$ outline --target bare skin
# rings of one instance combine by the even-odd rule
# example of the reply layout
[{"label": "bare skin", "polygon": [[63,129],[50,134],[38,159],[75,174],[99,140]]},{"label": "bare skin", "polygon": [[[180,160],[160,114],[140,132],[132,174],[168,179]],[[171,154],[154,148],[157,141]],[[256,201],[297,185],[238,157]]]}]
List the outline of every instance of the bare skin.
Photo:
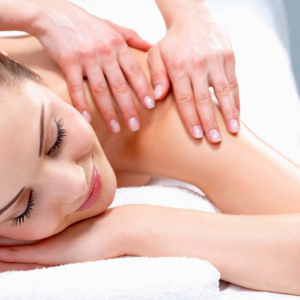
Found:
[{"label": "bare skin", "polygon": [[[202,257],[212,262],[222,274],[222,279],[255,289],[267,289],[279,292],[300,293],[296,280],[300,275],[295,266],[299,261],[300,221],[299,217],[300,207],[300,168],[257,137],[241,120],[238,136],[228,133],[219,109],[216,105],[215,111],[223,142],[214,146],[205,139],[198,141],[191,138],[182,124],[171,92],[165,101],[157,102],[154,110],[148,111],[135,100],[141,119],[141,129],[137,134],[127,131],[124,121],[121,125],[122,131],[118,134],[109,133],[94,104],[86,85],[87,99],[92,111],[92,125],[112,166],[122,185],[143,184],[147,183],[151,175],[165,176],[191,183],[199,187],[225,215],[210,215],[200,221],[205,230],[211,229],[211,237],[202,237],[209,247],[201,253]],[[8,54],[42,76],[51,89],[65,101],[71,104],[65,80],[60,70],[43,51],[39,43],[34,38],[0,39],[0,48],[5,50]],[[282,273],[275,274],[274,270],[285,271],[273,260],[266,262],[266,256],[261,254],[263,249],[267,254],[273,247],[272,242],[278,239],[278,234],[287,234],[287,238],[295,243],[291,246],[294,250],[289,253],[288,275],[283,280]],[[261,239],[269,242],[254,250],[257,243],[245,236],[241,223],[253,231],[269,229],[261,232]],[[248,243],[242,266],[231,269],[229,264],[230,258],[240,256],[246,239]],[[148,77],[149,71],[146,64],[146,54],[134,51],[135,56]],[[262,268],[271,270],[258,277],[253,267],[253,259],[258,263],[264,264]],[[149,243],[147,249],[140,247],[142,253],[155,256],[168,253],[151,248]],[[284,231],[280,232],[280,221],[293,224],[293,232]],[[284,216],[276,216],[248,217],[230,216],[230,214],[249,215],[264,215],[291,214]],[[231,238],[226,240],[217,234],[221,227],[226,232],[231,233]],[[221,253],[212,251],[214,244],[225,251]],[[203,214],[194,212],[193,218],[196,224],[197,216]],[[213,228],[212,223],[219,224],[219,228]],[[268,275],[271,281],[263,280]],[[282,286],[276,285],[277,282],[283,282]],[[120,112],[116,106],[117,112],[122,120]],[[180,247],[176,244],[178,250],[180,254]],[[190,218],[186,218],[187,224]]]}]

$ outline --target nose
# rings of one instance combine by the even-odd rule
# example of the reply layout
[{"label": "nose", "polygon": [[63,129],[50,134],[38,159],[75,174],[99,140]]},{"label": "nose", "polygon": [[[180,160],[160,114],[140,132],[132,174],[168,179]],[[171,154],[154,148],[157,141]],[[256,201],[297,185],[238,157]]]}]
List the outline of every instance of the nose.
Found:
[{"label": "nose", "polygon": [[75,163],[70,163],[70,162],[63,165],[61,164],[59,168],[49,176],[47,185],[50,193],[57,199],[61,202],[66,204],[74,202],[83,197],[87,194],[89,187],[89,183],[87,182],[86,171],[83,167]]}]

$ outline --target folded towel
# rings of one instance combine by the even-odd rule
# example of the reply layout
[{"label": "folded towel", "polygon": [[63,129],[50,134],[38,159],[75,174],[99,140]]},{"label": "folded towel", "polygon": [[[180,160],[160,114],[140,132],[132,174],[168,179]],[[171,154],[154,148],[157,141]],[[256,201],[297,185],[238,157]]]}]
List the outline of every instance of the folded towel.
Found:
[{"label": "folded towel", "polygon": [[[195,258],[175,257],[162,257],[156,258],[127,256],[93,262],[79,263],[49,268],[29,271],[13,271],[0,274],[0,280],[1,286],[0,299],[49,300],[58,300],[62,299],[75,300],[94,299],[101,300],[156,299],[171,300],[175,299],[204,300],[220,299],[219,283],[220,274],[214,266],[207,261]],[[139,203],[201,210],[209,212],[217,211],[213,204],[208,201],[206,197],[184,188],[152,186],[135,188],[122,188],[117,190],[115,199],[110,207],[134,203]]]}]

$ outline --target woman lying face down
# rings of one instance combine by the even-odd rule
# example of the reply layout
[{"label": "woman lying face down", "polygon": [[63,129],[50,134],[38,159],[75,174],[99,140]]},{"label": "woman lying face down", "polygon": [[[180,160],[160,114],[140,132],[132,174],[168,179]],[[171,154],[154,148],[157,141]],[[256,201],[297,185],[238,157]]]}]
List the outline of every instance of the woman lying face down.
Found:
[{"label": "woman lying face down", "polygon": [[[32,240],[40,239],[53,235],[78,221],[98,215],[107,209],[113,200],[116,188],[116,181],[114,173],[101,147],[98,139],[91,125],[83,118],[81,114],[70,105],[61,100],[57,95],[44,85],[39,77],[24,67],[4,56],[0,55],[1,108],[0,121],[0,166],[1,195],[0,200],[0,235],[13,239]],[[89,202],[84,203],[92,193]]]}]

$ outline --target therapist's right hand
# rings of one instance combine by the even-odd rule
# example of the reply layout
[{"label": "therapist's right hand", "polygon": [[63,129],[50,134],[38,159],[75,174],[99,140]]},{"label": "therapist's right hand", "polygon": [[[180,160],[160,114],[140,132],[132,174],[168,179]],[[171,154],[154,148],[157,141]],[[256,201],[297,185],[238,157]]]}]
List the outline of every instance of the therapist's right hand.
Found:
[{"label": "therapist's right hand", "polygon": [[147,52],[152,45],[142,39],[132,30],[117,25],[107,20],[96,17],[79,7],[67,1],[59,0],[41,2],[42,9],[32,27],[36,29],[30,33],[37,37],[50,56],[60,67],[65,74],[71,98],[75,108],[89,121],[91,121],[91,114],[85,97],[83,77],[87,78],[94,101],[100,112],[108,128],[113,132],[120,132],[120,124],[112,100],[111,94],[115,97],[128,128],[132,131],[138,130],[140,121],[129,86],[129,84],[144,108],[154,108],[154,97],[143,71],[131,52],[129,46]]}]

